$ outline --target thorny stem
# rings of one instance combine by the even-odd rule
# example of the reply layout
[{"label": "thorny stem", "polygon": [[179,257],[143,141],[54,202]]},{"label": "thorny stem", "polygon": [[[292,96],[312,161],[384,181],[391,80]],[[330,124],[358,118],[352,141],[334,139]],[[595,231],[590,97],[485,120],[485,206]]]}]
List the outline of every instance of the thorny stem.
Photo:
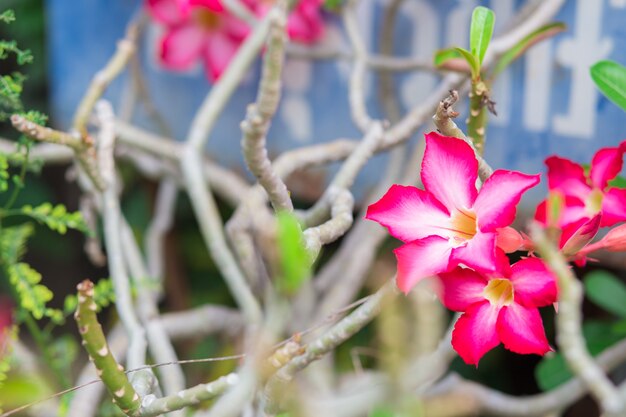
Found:
[{"label": "thorny stem", "polygon": [[39,141],[68,146],[73,150],[80,165],[85,171],[93,183],[95,187],[102,191],[105,187],[104,182],[99,172],[96,160],[94,145],[91,137],[84,140],[70,134],[45,127],[28,120],[22,116],[15,114],[11,116],[11,121],[15,129]]},{"label": "thorny stem", "polygon": [[480,178],[483,182],[493,174],[493,170],[480,154],[474,144],[452,120],[460,114],[453,109],[453,105],[458,101],[459,97],[457,90],[450,90],[449,95],[441,101],[437,107],[433,120],[438,130],[444,135],[461,139],[471,146],[479,163],[479,169],[478,173]]},{"label": "thorny stem", "polygon": [[104,68],[95,75],[75,113],[73,123],[73,127],[79,134],[83,141],[88,139],[87,123],[95,105],[111,82],[117,77],[126,66],[134,52],[138,29],[135,24],[131,24],[127,30],[126,37],[118,42],[117,49],[115,53]]},{"label": "thorny stem", "polygon": [[489,90],[486,83],[479,78],[478,80],[471,79],[471,85],[469,111],[467,122],[468,137],[474,145],[477,154],[482,155],[484,151],[485,135],[485,131],[488,118],[488,107],[486,103],[489,99]]},{"label": "thorny stem", "polygon": [[78,285],[78,306],[75,315],[83,345],[87,351],[91,360],[96,368],[99,376],[107,388],[115,403],[127,416],[137,416],[141,403],[139,396],[135,391],[125,374],[124,369],[115,359],[109,349],[101,327],[97,320],[96,311],[96,305],[93,299],[93,282],[86,280]]},{"label": "thorny stem", "polygon": [[267,50],[264,57],[261,79],[256,102],[248,107],[246,118],[241,125],[243,133],[242,145],[244,158],[249,169],[257,178],[268,194],[270,202],[276,211],[282,210],[293,211],[293,206],[286,186],[274,170],[268,157],[266,145],[266,138],[271,122],[279,103],[281,91],[281,78],[284,60],[284,50],[287,39],[286,28],[286,8],[284,4],[281,8],[276,8],[277,16],[272,22],[267,43]]}]

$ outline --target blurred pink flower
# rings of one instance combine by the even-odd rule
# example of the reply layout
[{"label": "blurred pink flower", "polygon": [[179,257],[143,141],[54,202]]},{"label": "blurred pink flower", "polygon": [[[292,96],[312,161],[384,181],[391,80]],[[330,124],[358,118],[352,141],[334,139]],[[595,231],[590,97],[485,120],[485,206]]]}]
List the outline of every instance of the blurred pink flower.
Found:
[{"label": "blurred pink flower", "polygon": [[[585,172],[584,167],[567,159],[556,156],[549,157],[545,162],[548,168],[548,186],[550,191],[557,191],[564,196],[564,205],[558,225],[563,226],[577,222],[584,218],[589,219],[601,213],[600,227],[611,226],[626,219],[626,189],[611,187],[608,183],[618,175],[622,168],[623,160],[623,155],[626,151],[626,140],[617,147],[600,149],[593,157],[589,171]],[[544,201],[537,208],[535,219],[545,223],[546,219],[546,202]]]},{"label": "blurred pink flower", "polygon": [[7,344],[8,340],[8,335],[11,327],[13,323],[13,306],[11,302],[8,298],[4,297],[0,297],[0,359],[6,351]]},{"label": "blurred pink flower", "polygon": [[504,252],[498,250],[496,271],[488,273],[479,273],[470,269],[458,267],[450,272],[439,274],[442,285],[441,301],[449,309],[463,313],[455,325],[452,337],[452,346],[467,364],[476,365],[485,353],[502,343],[506,349],[519,354],[534,354],[543,355],[550,350],[538,308],[556,303],[557,297],[556,279],[539,258],[525,258],[511,266]]},{"label": "blurred pink flower", "polygon": [[[295,8],[289,16],[287,23],[287,31],[290,39],[296,42],[308,44],[312,43],[320,39],[324,32],[324,23],[321,11],[324,0],[300,0]],[[262,16],[266,14],[275,2],[275,0],[243,0],[257,16]]]},{"label": "blurred pink flower", "polygon": [[479,270],[494,271],[496,260],[496,241],[498,230],[511,224],[515,218],[516,206],[524,192],[539,183],[539,176],[497,169],[478,192],[476,188],[478,163],[472,148],[460,139],[444,136],[434,132],[426,134],[426,147],[420,176],[425,190],[409,186],[393,185],[381,199],[368,207],[366,218],[376,221],[389,229],[390,234],[406,243],[395,251],[398,263],[397,281],[399,289],[406,293],[422,278],[448,271],[460,264]]},{"label": "blurred pink flower", "polygon": [[213,81],[217,79],[225,69],[241,43],[248,34],[249,29],[244,23],[225,11],[219,0],[147,0],[147,8],[154,19],[165,26],[166,30],[159,44],[159,59],[166,68],[179,71],[188,69],[199,60],[204,61],[207,77]]},{"label": "blurred pink flower", "polygon": [[[623,155],[626,151],[626,140],[617,147],[600,149],[593,157],[590,169],[586,172],[584,167],[569,160],[555,156],[549,157],[545,162],[548,168],[548,185],[550,192],[560,194],[562,205],[559,210],[560,215],[557,222],[562,231],[559,246],[566,256],[574,256],[591,241],[601,227],[611,226],[619,222],[626,221],[626,190],[610,186],[609,182],[617,176],[622,169],[623,161]],[[544,225],[548,224],[548,204],[546,200],[538,204],[534,218]],[[584,256],[577,256],[577,263],[584,264]]]}]

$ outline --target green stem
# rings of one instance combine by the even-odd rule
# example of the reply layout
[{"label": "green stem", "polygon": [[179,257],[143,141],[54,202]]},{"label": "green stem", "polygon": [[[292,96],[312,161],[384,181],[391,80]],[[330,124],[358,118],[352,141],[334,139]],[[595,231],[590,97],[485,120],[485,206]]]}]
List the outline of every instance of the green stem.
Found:
[{"label": "green stem", "polygon": [[487,112],[488,110],[484,100],[488,93],[488,87],[486,83],[480,79],[472,80],[472,88],[470,94],[470,103],[469,116],[467,122],[467,127],[468,137],[473,143],[475,148],[479,155],[482,155],[484,151],[485,133],[488,118],[487,117]]},{"label": "green stem", "polygon": [[49,349],[51,345],[49,338],[42,332],[34,318],[30,314],[28,311],[24,311],[23,318],[24,316],[24,322],[36,345],[43,355],[45,364],[49,367],[55,378],[57,385],[63,389],[65,389],[71,386],[70,381],[65,373],[55,365],[55,361]]},{"label": "green stem", "polygon": [[10,209],[15,202],[20,192],[23,187],[23,185],[25,178],[28,163],[30,151],[30,146],[26,146],[26,151],[20,172],[20,179],[19,184],[15,184],[15,186],[9,199],[3,208],[6,210]]},{"label": "green stem", "polygon": [[82,339],[82,343],[89,355],[90,360],[94,363],[98,375],[113,398],[113,402],[128,416],[134,416],[138,414],[141,404],[140,398],[124,373],[124,369],[116,360],[109,349],[101,326],[97,320],[96,311],[96,305],[93,299],[93,282],[86,280],[78,285],[78,307],[75,314],[75,319],[78,325],[80,335]]}]

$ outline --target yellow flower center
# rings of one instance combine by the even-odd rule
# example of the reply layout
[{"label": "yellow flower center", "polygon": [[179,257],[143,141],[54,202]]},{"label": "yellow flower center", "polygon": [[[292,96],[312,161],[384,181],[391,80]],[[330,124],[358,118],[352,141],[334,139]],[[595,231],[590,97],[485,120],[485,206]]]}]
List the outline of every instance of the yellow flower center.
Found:
[{"label": "yellow flower center", "polygon": [[596,214],[601,210],[602,206],[603,194],[601,190],[594,188],[588,196],[585,202],[585,211],[592,216]]},{"label": "yellow flower center", "polygon": [[483,291],[483,295],[492,305],[500,307],[512,304],[514,300],[514,291],[513,286],[510,280],[502,278],[498,278],[494,279],[491,279]]},{"label": "yellow flower center", "polygon": [[220,26],[220,16],[216,13],[212,11],[202,7],[194,10],[193,13],[193,18],[199,26],[208,29],[214,29]]},{"label": "yellow flower center", "polygon": [[459,245],[474,237],[477,231],[477,225],[476,216],[474,212],[470,210],[459,210],[451,216],[452,239]]}]

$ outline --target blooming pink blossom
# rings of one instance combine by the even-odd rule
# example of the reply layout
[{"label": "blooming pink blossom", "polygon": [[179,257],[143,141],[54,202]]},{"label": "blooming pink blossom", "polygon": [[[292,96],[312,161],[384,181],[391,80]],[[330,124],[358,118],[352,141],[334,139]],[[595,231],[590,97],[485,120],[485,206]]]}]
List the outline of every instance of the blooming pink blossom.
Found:
[{"label": "blooming pink blossom", "polygon": [[422,278],[448,271],[460,264],[479,270],[493,271],[496,263],[496,244],[497,230],[511,224],[515,217],[517,205],[523,193],[539,182],[539,175],[528,175],[512,171],[498,170],[486,181],[478,193],[476,186],[478,163],[474,152],[468,144],[456,138],[446,137],[434,132],[426,135],[426,148],[422,164],[421,177],[425,190],[409,186],[395,185],[377,202],[368,207],[366,218],[376,221],[388,228],[391,235],[406,243],[395,251],[398,262],[397,282],[399,288],[406,293]]},{"label": "blooming pink blossom", "polygon": [[[584,167],[567,159],[556,156],[549,157],[545,162],[548,168],[548,185],[551,192],[560,192],[564,198],[564,205],[559,222],[559,227],[581,221],[581,219],[592,219],[596,214],[601,214],[600,227],[611,226],[626,219],[626,190],[608,186],[609,181],[615,178],[622,168],[623,160],[623,155],[626,151],[626,140],[617,147],[601,149],[594,155],[589,172],[585,172]],[[537,206],[536,219],[545,223],[546,213],[546,201]]]},{"label": "blooming pink blossom", "polygon": [[225,69],[241,43],[249,32],[249,28],[242,22],[230,14],[226,12],[219,0],[147,0],[147,7],[153,18],[165,26],[166,30],[159,43],[159,58],[165,67],[174,70],[187,70],[198,61],[203,61],[205,65],[207,76],[211,81],[217,79]]},{"label": "blooming pink blossom", "polygon": [[535,354],[542,355],[550,350],[538,308],[552,304],[557,300],[557,288],[555,278],[539,258],[525,258],[511,266],[505,254],[498,249],[498,260],[496,270],[488,273],[479,273],[470,269],[458,267],[451,271],[439,275],[442,285],[441,301],[449,309],[463,313],[456,323],[452,336],[452,346],[467,364],[477,365],[482,356],[502,342],[505,348],[519,354]]},{"label": "blooming pink blossom", "polygon": [[[300,0],[295,8],[289,16],[287,23],[287,32],[291,40],[302,43],[309,44],[319,40],[323,34],[324,30],[324,24],[321,9],[323,4],[323,0]],[[247,5],[254,11],[257,16],[264,16],[272,6],[275,0],[244,0]]]}]

